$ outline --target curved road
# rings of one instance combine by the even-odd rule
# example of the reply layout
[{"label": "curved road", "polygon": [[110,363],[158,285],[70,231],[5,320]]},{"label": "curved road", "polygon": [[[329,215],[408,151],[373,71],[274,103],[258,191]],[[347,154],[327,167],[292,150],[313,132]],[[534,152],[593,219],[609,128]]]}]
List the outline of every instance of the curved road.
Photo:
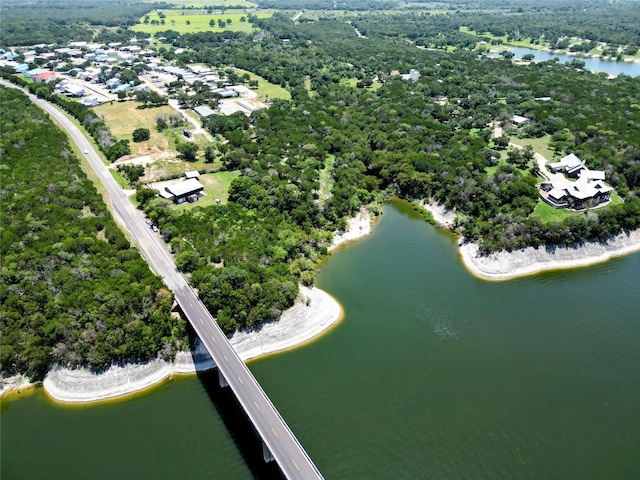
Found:
[{"label": "curved road", "polygon": [[[209,352],[283,472],[288,479],[323,479],[321,474],[244,363],[239,357],[214,319],[181,274],[177,270],[173,259],[158,234],[151,231],[141,213],[135,209],[104,164],[92,145],[78,128],[59,110],[47,102],[29,94],[31,100],[55,119],[68,133],[73,141],[83,151],[92,168],[106,189],[116,219],[130,234],[141,253],[155,272],[162,277],[167,286],[172,290],[178,303]],[[13,88],[17,87],[0,80],[3,85]]]}]

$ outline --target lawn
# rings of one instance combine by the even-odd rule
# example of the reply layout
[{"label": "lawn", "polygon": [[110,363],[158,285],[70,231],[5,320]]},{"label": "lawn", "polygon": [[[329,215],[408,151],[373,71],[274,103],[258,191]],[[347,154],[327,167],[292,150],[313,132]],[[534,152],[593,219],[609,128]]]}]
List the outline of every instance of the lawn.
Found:
[{"label": "lawn", "polygon": [[[542,200],[539,200],[534,211],[530,216],[539,218],[543,223],[560,222],[569,217],[579,215],[585,215],[587,211],[579,211],[581,212],[565,209],[556,209]],[[615,205],[623,202],[615,190],[611,194],[611,198],[610,205]],[[593,210],[589,210],[597,213],[598,209]]]},{"label": "lawn", "polygon": [[535,217],[539,219],[544,223],[556,222],[560,222],[569,217],[579,215],[584,215],[584,212],[580,212],[564,209],[557,209],[543,201],[539,200],[534,211],[531,215],[531,217]]},{"label": "lawn", "polygon": [[240,171],[223,171],[216,173],[201,175],[199,180],[204,186],[205,195],[198,200],[200,201],[193,203],[185,203],[178,206],[179,209],[191,209],[195,207],[202,207],[216,204],[218,199],[222,204],[227,203],[229,188],[232,181],[240,175]]},{"label": "lawn", "polygon": [[[182,33],[193,33],[209,31],[213,32],[232,31],[250,32],[254,28],[252,24],[246,21],[240,21],[241,17],[247,17],[246,13],[233,10],[225,13],[215,13],[209,14],[205,11],[191,10],[160,10],[165,15],[164,24],[155,25],[142,23],[145,17],[141,17],[140,23],[133,26],[131,30],[152,34],[170,29]],[[149,21],[157,20],[161,21],[157,10],[149,14]],[[267,12],[254,14],[260,18],[267,18],[273,15]],[[218,20],[221,20],[226,23],[223,29],[218,24]],[[231,20],[231,24],[226,24],[227,20]],[[213,26],[210,26],[210,21],[213,21]]]},{"label": "lawn", "polygon": [[250,80],[258,80],[258,88],[250,88],[255,91],[261,100],[267,97],[271,99],[277,98],[287,100],[291,99],[291,95],[288,90],[280,86],[269,82],[265,79],[249,71],[238,68],[232,68],[239,75],[249,74]]},{"label": "lawn", "polygon": [[554,157],[554,153],[549,147],[549,143],[551,139],[551,135],[546,135],[539,138],[525,138],[523,139],[515,137],[510,137],[510,143],[523,147],[527,145],[531,146],[535,152],[541,155],[549,161],[553,161]]}]

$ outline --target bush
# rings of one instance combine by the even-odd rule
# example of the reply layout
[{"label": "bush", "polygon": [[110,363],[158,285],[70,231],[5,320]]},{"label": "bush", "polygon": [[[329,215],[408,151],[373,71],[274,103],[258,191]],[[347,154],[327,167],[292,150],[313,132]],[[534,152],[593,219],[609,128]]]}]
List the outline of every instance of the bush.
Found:
[{"label": "bush", "polygon": [[133,135],[133,141],[137,143],[144,141],[149,140],[150,136],[150,130],[146,128],[138,128],[133,131],[132,137]]}]

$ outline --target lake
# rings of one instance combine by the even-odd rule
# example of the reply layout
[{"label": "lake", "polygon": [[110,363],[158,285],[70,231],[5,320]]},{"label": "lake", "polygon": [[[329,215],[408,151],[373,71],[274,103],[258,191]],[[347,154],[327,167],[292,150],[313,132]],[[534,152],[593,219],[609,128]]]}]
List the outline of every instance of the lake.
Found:
[{"label": "lake", "polygon": [[[604,72],[614,75],[625,74],[634,77],[640,76],[640,63],[636,62],[625,62],[595,58],[588,58],[558,53],[550,53],[545,51],[532,49],[524,47],[514,47],[507,50],[515,54],[515,58],[520,59],[527,54],[532,54],[535,56],[534,61],[546,61],[558,58],[561,63],[570,62],[575,59],[585,62],[585,68],[595,72]],[[492,57],[498,57],[498,54],[491,54]]]},{"label": "lake", "polygon": [[[420,220],[407,203],[396,201],[384,207],[384,213],[369,237],[339,249],[319,268],[318,285],[339,299],[346,313],[342,322],[319,340],[304,347],[249,363],[251,370],[327,479],[565,479],[570,478],[636,480],[640,477],[640,259],[639,253],[588,268],[546,273],[505,282],[487,282],[471,276],[460,263],[454,238]],[[3,401],[1,478],[219,478],[230,479],[273,478],[274,473],[257,464],[250,429],[211,376],[183,376],[152,390],[119,401],[87,406],[61,406],[50,401],[40,390]]]}]

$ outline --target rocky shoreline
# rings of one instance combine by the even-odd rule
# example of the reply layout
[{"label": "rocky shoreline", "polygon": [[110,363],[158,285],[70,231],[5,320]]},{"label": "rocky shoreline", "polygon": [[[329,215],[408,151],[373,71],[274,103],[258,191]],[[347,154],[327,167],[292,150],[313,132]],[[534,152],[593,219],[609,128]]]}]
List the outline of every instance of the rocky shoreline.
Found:
[{"label": "rocky shoreline", "polygon": [[566,246],[542,246],[537,248],[529,247],[511,252],[498,252],[485,256],[479,255],[477,244],[461,242],[460,249],[460,254],[467,269],[475,275],[481,278],[491,280],[506,280],[518,277],[530,275],[544,271],[582,267],[604,262],[612,258],[640,251],[640,229],[620,234],[604,242],[592,241]]},{"label": "rocky shoreline", "polygon": [[[518,277],[530,275],[544,271],[582,267],[603,262],[615,257],[640,251],[640,228],[630,232],[620,234],[604,242],[590,241],[568,246],[543,246],[536,248],[530,247],[510,252],[501,251],[486,256],[480,255],[478,245],[461,238],[459,243],[460,255],[465,266],[474,276],[489,280],[506,280]],[[455,217],[455,212],[447,210],[440,206],[423,202],[421,206],[430,211],[439,225],[449,229]]]},{"label": "rocky shoreline", "polygon": [[[176,375],[189,374],[214,368],[215,363],[198,339],[194,351],[178,353],[173,362],[157,359],[149,362],[114,365],[102,372],[96,372],[89,369],[74,369],[61,366],[54,367],[46,376],[42,384],[48,395],[59,402],[92,402],[105,400],[141,391]],[[300,295],[295,305],[283,313],[279,320],[265,324],[258,329],[236,332],[229,340],[240,357],[245,361],[296,347],[313,339],[336,324],[342,316],[341,306],[333,297],[319,289],[300,286]],[[343,233],[335,233],[329,250],[369,234],[371,230],[372,216],[363,208],[354,218],[348,220],[347,230]],[[34,386],[22,374],[0,380],[0,395]]]},{"label": "rocky shoreline", "polygon": [[[171,363],[158,358],[150,362],[115,365],[102,372],[95,372],[88,369],[72,369],[64,367],[55,367],[46,376],[43,382],[44,390],[54,399],[61,402],[92,402],[105,400],[137,392],[153,386],[176,375],[194,373],[215,368],[215,363],[198,339],[195,348],[189,352],[179,352]],[[265,324],[258,329],[237,332],[228,339],[240,357],[244,361],[292,348],[310,340],[337,323],[342,315],[341,307],[330,295],[319,289],[300,286],[300,296],[295,305],[283,313],[278,321]]]},{"label": "rocky shoreline", "polygon": [[[186,374],[213,369],[215,364],[202,344],[198,343],[192,352],[179,352],[172,363],[159,359],[147,363],[120,365],[115,365],[103,372],[98,373],[87,369],[73,369],[58,367],[51,370],[42,382],[46,392],[54,399],[63,402],[88,402],[104,400],[137,392],[157,384],[175,375]],[[466,268],[474,275],[487,280],[505,280],[537,273],[542,271],[581,267],[603,262],[612,258],[640,251],[640,228],[617,236],[605,242],[585,242],[571,246],[531,247],[511,252],[499,252],[486,256],[480,255],[478,246],[461,238],[459,245],[461,258]],[[268,323],[255,330],[236,332],[229,340],[244,361],[296,347],[311,340],[337,323],[342,315],[341,307],[330,295],[319,289],[300,286],[300,297],[294,306],[285,312],[278,321]],[[330,250],[371,233],[372,216],[363,209],[357,216],[349,220],[347,232],[335,235]],[[422,202],[421,206],[430,211],[439,225],[451,229],[456,213],[439,205]],[[33,386],[24,376],[17,376],[0,379],[0,394]]]}]

